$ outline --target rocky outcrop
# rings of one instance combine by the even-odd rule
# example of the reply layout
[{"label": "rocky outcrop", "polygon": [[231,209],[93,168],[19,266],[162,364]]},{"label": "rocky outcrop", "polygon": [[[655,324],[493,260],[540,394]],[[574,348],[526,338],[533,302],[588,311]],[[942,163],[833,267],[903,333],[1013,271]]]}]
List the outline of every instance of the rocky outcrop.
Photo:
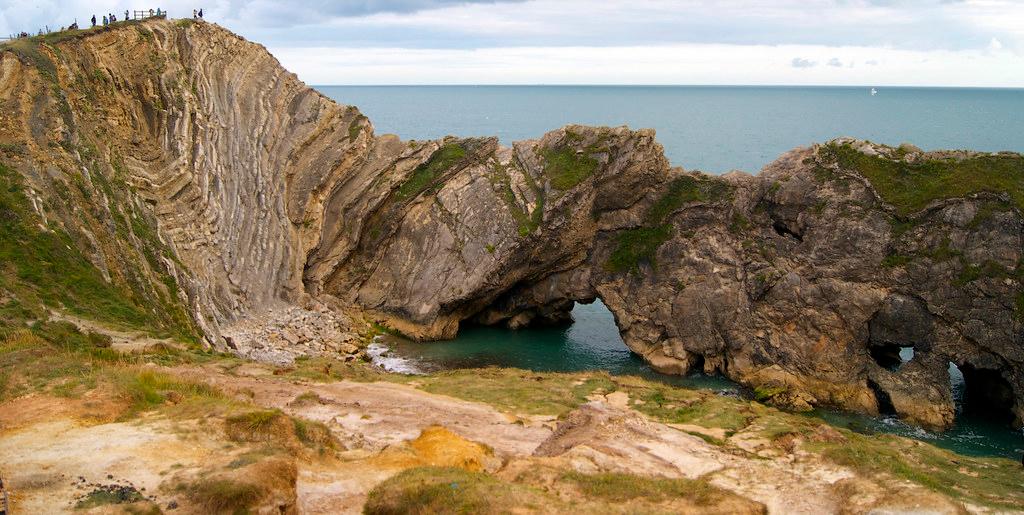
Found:
[{"label": "rocky outcrop", "polygon": [[[181,287],[173,292],[213,345],[226,347],[221,331],[291,304],[322,302],[340,311],[356,309],[418,340],[452,338],[463,321],[516,326],[567,321],[573,303],[602,299],[613,313],[626,345],[664,373],[718,372],[758,389],[759,396],[796,408],[828,404],[877,414],[890,412],[926,426],[949,427],[955,410],[946,367],[956,363],[968,381],[968,406],[998,413],[1020,425],[1024,420],[1024,351],[1022,345],[1022,157],[1016,154],[930,153],[845,139],[792,151],[753,176],[737,172],[716,177],[670,167],[652,130],[569,126],[505,148],[492,138],[404,142],[393,136],[378,136],[356,108],[336,104],[303,85],[262,48],[209,24],[156,21],[99,31],[0,53],[0,101],[5,107],[0,132],[7,163],[23,175],[40,216],[77,234],[95,234],[100,223],[84,224],[72,211],[55,208],[57,185],[95,184],[90,172],[125,183],[123,195],[168,251],[152,264]],[[111,263],[110,252],[83,235],[77,243],[97,264]]]}]

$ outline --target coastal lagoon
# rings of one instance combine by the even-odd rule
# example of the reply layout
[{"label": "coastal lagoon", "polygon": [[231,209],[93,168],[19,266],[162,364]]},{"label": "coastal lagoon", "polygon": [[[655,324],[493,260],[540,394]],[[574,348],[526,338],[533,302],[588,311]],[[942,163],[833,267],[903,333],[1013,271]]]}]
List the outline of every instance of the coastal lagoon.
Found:
[{"label": "coastal lagoon", "polygon": [[[787,150],[844,135],[892,144],[909,142],[928,150],[951,148],[1024,151],[1024,89],[880,88],[875,96],[862,87],[648,87],[600,86],[322,86],[317,89],[337,101],[358,106],[374,122],[377,133],[394,133],[405,139],[426,139],[447,136],[497,136],[504,143],[541,136],[545,132],[569,123],[654,128],[672,164],[714,173],[738,169],[754,173]],[[512,330],[490,327],[464,327],[454,341],[418,344],[394,338],[376,348],[378,361],[397,371],[420,372],[440,369],[500,366],[542,371],[605,370],[613,374],[640,376],[678,386],[714,389],[724,395],[750,395],[743,388],[723,378],[697,374],[682,378],[655,373],[641,358],[628,350],[619,336],[611,313],[598,301],[589,305],[578,304],[573,312],[575,323],[567,327]],[[811,414],[862,432],[888,432],[921,439],[967,454],[1018,457],[1024,450],[1024,434],[997,423],[959,416],[955,429],[937,434],[904,424],[893,417],[875,418],[820,409]],[[951,380],[956,395],[963,396],[963,377],[951,365]]]}]

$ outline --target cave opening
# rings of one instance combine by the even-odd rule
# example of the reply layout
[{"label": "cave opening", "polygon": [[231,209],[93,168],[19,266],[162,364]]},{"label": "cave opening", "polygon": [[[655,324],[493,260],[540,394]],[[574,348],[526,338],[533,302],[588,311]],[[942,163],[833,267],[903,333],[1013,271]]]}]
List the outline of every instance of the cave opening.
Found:
[{"label": "cave opening", "polygon": [[780,236],[792,238],[800,242],[803,242],[803,238],[802,234],[790,229],[787,225],[779,221],[775,221],[772,225],[773,230]]},{"label": "cave opening", "polygon": [[959,366],[950,361],[949,368],[950,379],[957,416],[966,416],[1004,425],[1012,424],[1015,418],[1012,409],[1014,402],[1013,390],[1009,383],[998,370],[976,367],[966,363]]},{"label": "cave opening", "polygon": [[879,414],[884,416],[897,415],[897,412],[889,394],[876,383],[869,379],[868,382],[868,386],[873,393],[878,407]]},{"label": "cave opening", "polygon": [[911,345],[904,345],[888,343],[884,344],[874,344],[869,347],[869,353],[876,363],[881,367],[894,372],[897,371],[904,365],[912,360],[914,356],[914,347]]}]

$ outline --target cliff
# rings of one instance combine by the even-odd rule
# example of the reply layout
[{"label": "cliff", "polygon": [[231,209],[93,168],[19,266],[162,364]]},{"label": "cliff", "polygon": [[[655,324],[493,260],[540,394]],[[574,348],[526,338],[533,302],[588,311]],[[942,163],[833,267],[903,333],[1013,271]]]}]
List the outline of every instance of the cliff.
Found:
[{"label": "cliff", "polygon": [[[1024,374],[1021,210],[1024,200],[1024,158],[1015,153],[922,152],[844,139],[789,152],[755,176],[738,173],[717,177],[670,167],[652,131],[571,126],[504,148],[493,138],[406,142],[374,133],[372,125],[355,107],[339,105],[302,84],[261,47],[206,23],[154,21],[101,30],[14,41],[0,52],[0,147],[5,185],[3,272],[0,293],[5,311],[36,319],[51,309],[182,338],[202,337],[215,347],[258,356],[258,337],[236,331],[299,305],[344,327],[350,314],[361,313],[418,339],[452,338],[463,321],[518,326],[566,321],[573,303],[601,298],[613,313],[626,344],[662,372],[680,374],[695,369],[721,373],[755,388],[760,398],[798,409],[827,404],[872,413],[891,412],[923,425],[948,428],[955,414],[946,366],[955,362],[967,379],[968,406],[1024,423]],[[913,347],[914,359],[901,364],[898,353]]]}]

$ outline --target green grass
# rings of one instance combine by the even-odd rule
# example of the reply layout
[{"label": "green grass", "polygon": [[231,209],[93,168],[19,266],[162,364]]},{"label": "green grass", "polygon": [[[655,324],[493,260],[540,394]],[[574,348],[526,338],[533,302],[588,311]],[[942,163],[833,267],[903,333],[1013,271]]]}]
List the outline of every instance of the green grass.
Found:
[{"label": "green grass", "polygon": [[1020,487],[1023,475],[1019,461],[1000,458],[982,458],[959,455],[933,446],[890,435],[865,436],[841,429],[846,441],[834,443],[809,443],[805,445],[809,450],[820,453],[838,464],[851,468],[868,477],[876,477],[880,474],[886,474],[921,485],[934,491],[976,504],[998,509],[1024,510],[1024,494]]},{"label": "green grass", "polygon": [[552,188],[562,191],[568,190],[582,182],[596,171],[599,163],[584,150],[580,151],[570,146],[548,148],[543,150],[541,155],[544,159],[544,174],[549,180]]},{"label": "green grass", "polygon": [[857,171],[868,179],[885,202],[893,206],[899,214],[905,216],[920,210],[935,200],[962,197],[981,192],[1006,193],[1018,209],[1024,209],[1024,156],[1016,154],[981,155],[963,158],[934,158],[912,163],[880,156],[869,156],[858,151],[849,144],[839,144],[831,143],[820,148],[821,156],[845,169]]},{"label": "green grass", "polygon": [[245,442],[268,442],[287,438],[287,433],[282,434],[282,428],[287,428],[288,425],[285,420],[287,416],[277,409],[257,409],[225,418],[225,430],[229,438],[234,441]]},{"label": "green grass", "polygon": [[455,370],[413,379],[421,390],[489,404],[503,411],[517,413],[560,416],[586,402],[586,396],[599,389],[606,392],[614,390],[614,384],[608,375],[603,373],[581,374],[540,373],[516,369],[487,368],[471,370]]},{"label": "green grass", "polygon": [[[643,226],[624,230],[616,236],[616,245],[604,267],[608,270],[619,273],[627,272],[638,273],[643,263],[656,267],[656,254],[661,245],[670,239],[672,234],[672,224],[667,221],[671,214],[689,202],[716,202],[730,197],[733,187],[719,178],[701,176],[681,175],[670,182],[664,194],[649,208],[644,217]],[[744,231],[749,225],[749,219],[738,213],[733,216],[729,229],[733,233]]]},{"label": "green grass", "polygon": [[642,264],[647,264],[656,268],[656,254],[661,245],[670,239],[672,231],[672,225],[667,223],[653,227],[641,227],[623,230],[616,237],[616,247],[612,252],[606,264],[607,269],[614,272],[639,272]]},{"label": "green grass", "polygon": [[129,402],[128,411],[122,416],[130,416],[157,408],[172,400],[179,403],[187,402],[206,401],[229,403],[230,401],[222,392],[205,383],[184,379],[165,373],[136,368],[110,370],[121,397]]},{"label": "green grass", "polygon": [[[176,297],[157,301],[163,309],[156,313],[151,312],[153,300],[142,290],[107,280],[79,248],[78,242],[59,225],[47,226],[33,208],[20,174],[0,163],[0,291],[6,290],[28,311],[40,314],[42,306],[66,310],[86,318],[150,331],[171,333],[185,340],[194,339],[191,323]],[[146,235],[149,241],[157,240],[155,234]]]},{"label": "green grass", "polygon": [[992,219],[997,213],[1004,212],[1011,210],[1013,206],[1008,203],[1000,201],[987,201],[982,204],[975,215],[967,226],[972,229],[976,229],[984,223]]},{"label": "green grass", "polygon": [[397,195],[398,199],[408,199],[414,197],[427,190],[436,187],[437,181],[442,174],[460,163],[467,155],[466,148],[458,143],[447,143],[431,155],[428,160],[416,167],[408,179],[398,188]]},{"label": "green grass", "polygon": [[322,453],[338,449],[340,445],[327,426],[321,422],[313,421],[297,417],[291,417],[295,434],[301,444]]},{"label": "green grass", "polygon": [[634,401],[633,408],[660,421],[668,423],[694,424],[709,428],[725,429],[727,435],[747,427],[756,416],[747,403],[702,392],[691,390],[658,386],[652,383],[644,383],[639,387],[628,388],[628,392]]},{"label": "green grass", "polygon": [[3,50],[13,52],[22,61],[36,67],[41,75],[50,82],[55,83],[57,79],[56,65],[50,57],[41,50],[41,46],[37,36],[32,38],[21,38],[10,41],[3,46]]},{"label": "green grass", "polygon": [[900,254],[890,254],[883,258],[881,265],[886,268],[895,268],[904,266],[913,260],[912,256]]},{"label": "green grass", "polygon": [[717,201],[728,198],[732,191],[732,187],[722,179],[715,177],[684,175],[674,178],[667,190],[651,207],[646,214],[645,221],[649,224],[659,224],[663,222],[675,211],[689,202],[702,201]]},{"label": "green grass", "polygon": [[778,395],[786,392],[788,388],[784,386],[759,386],[754,388],[754,398],[759,401],[762,402],[769,400]]},{"label": "green grass", "polygon": [[567,472],[562,475],[561,479],[572,484],[581,491],[587,499],[599,499],[614,503],[620,503],[640,498],[648,502],[660,502],[668,499],[681,498],[686,499],[699,506],[709,506],[728,494],[704,480],[677,479],[644,477],[630,474],[610,473],[585,474],[577,472]]},{"label": "green grass", "polygon": [[220,479],[209,479],[199,480],[184,489],[191,500],[203,509],[205,513],[249,513],[249,508],[262,499],[265,493],[258,485],[224,478]]},{"label": "green grass", "polygon": [[110,485],[96,488],[76,503],[75,508],[79,510],[86,510],[102,506],[116,505],[121,504],[129,504],[145,500],[144,496],[132,486],[126,486]]},{"label": "green grass", "polygon": [[957,277],[954,279],[953,284],[957,286],[962,286],[982,278],[1004,278],[1009,277],[1013,274],[1003,266],[994,261],[987,260],[980,264],[968,263],[962,260],[963,267]]},{"label": "green grass", "polygon": [[363,124],[367,119],[363,114],[359,114],[351,121],[348,127],[348,138],[350,142],[354,142],[359,136],[362,132],[363,128]]},{"label": "green grass", "polygon": [[499,190],[501,198],[508,208],[517,225],[518,235],[524,237],[537,230],[542,223],[544,206],[544,192],[527,172],[522,174],[528,186],[534,194],[536,199],[536,204],[533,212],[528,212],[525,207],[520,205],[511,185],[511,179],[505,166],[495,163],[491,170],[490,179],[492,184]]},{"label": "green grass", "polygon": [[405,470],[371,489],[362,512],[369,515],[398,514],[488,514],[509,513],[514,509],[539,511],[558,511],[563,505],[557,498],[529,486],[503,481],[488,474],[447,467],[420,467]]}]

